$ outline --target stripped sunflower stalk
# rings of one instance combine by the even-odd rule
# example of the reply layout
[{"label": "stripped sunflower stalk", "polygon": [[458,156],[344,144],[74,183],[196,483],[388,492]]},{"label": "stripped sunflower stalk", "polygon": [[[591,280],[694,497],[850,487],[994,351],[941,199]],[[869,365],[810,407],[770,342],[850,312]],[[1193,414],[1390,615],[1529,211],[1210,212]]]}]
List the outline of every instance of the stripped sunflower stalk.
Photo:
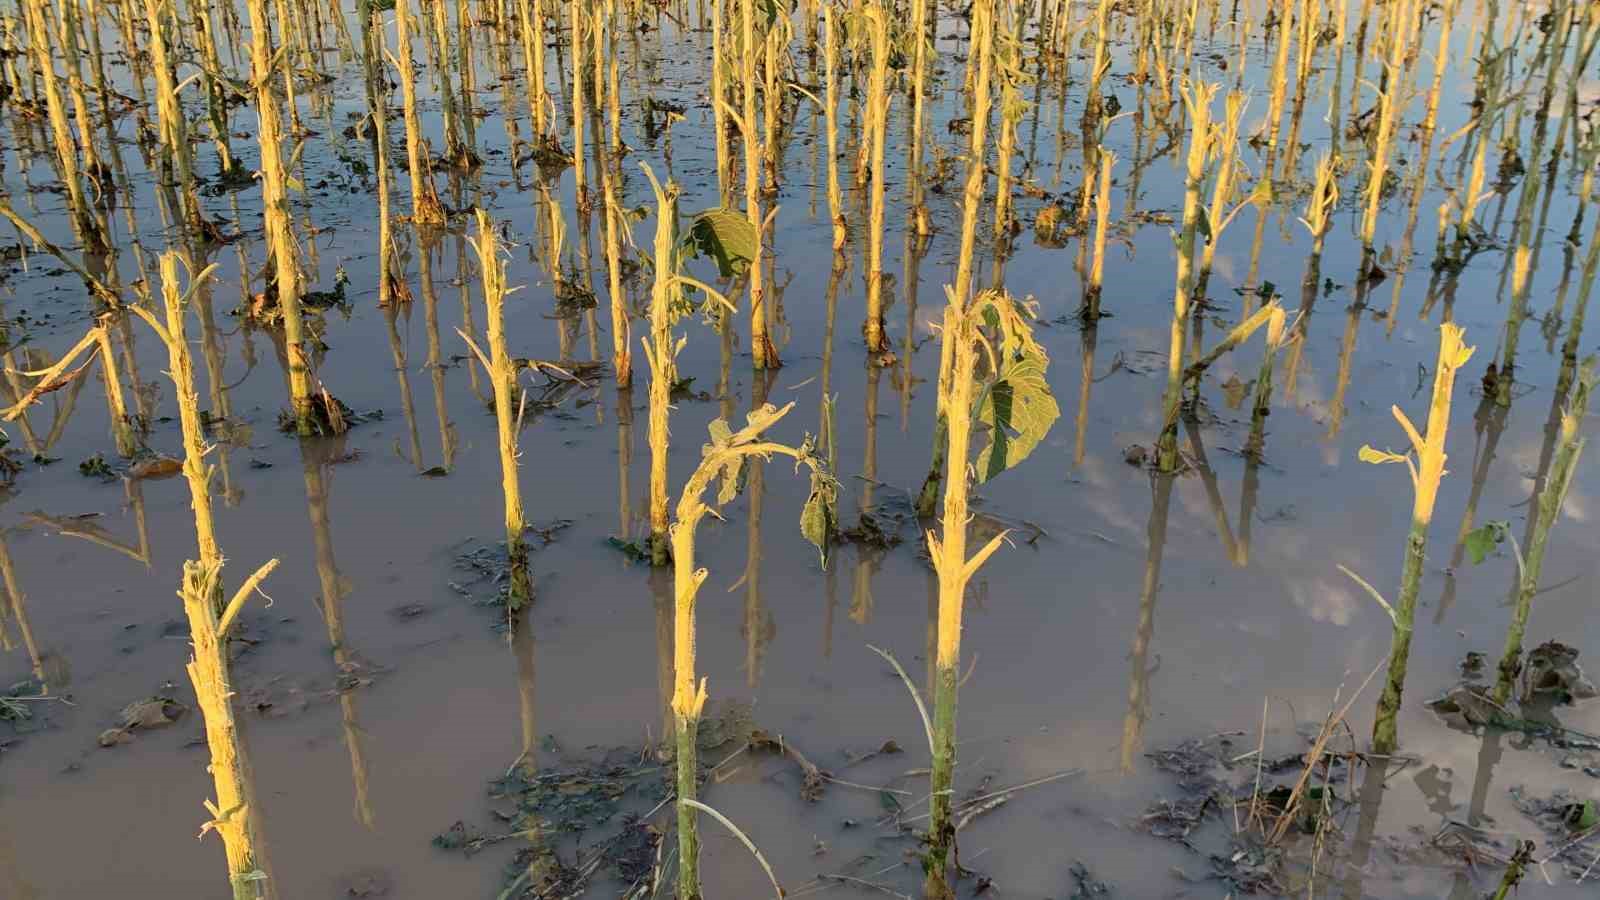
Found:
[{"label": "stripped sunflower stalk", "polygon": [[868,353],[879,353],[888,349],[883,310],[883,256],[885,187],[884,158],[888,113],[891,96],[887,88],[890,49],[888,14],[880,4],[871,1],[861,7],[860,19],[868,34],[871,47],[871,64],[865,113],[869,137],[871,177],[869,188],[869,209],[866,319],[862,328]]},{"label": "stripped sunflower stalk", "polygon": [[[943,315],[942,351],[951,358],[951,379],[941,385],[941,407],[947,412],[950,477],[945,481],[939,533],[927,532],[927,546],[938,580],[938,618],[931,777],[931,813],[924,867],[924,896],[944,900],[954,897],[948,874],[957,833],[952,814],[957,699],[963,612],[967,584],[1007,538],[1004,531],[974,553],[967,553],[970,477],[982,483],[1017,465],[1039,446],[1060,412],[1046,380],[1048,356],[1032,335],[1033,304],[992,289],[963,304],[954,288],[947,288],[948,302]],[[989,443],[973,458],[971,448],[974,427],[987,426]]]},{"label": "stripped sunflower stalk", "polygon": [[142,306],[129,307],[146,321],[167,346],[178,405],[185,456],[182,470],[190,489],[200,558],[185,563],[179,593],[188,620],[193,652],[187,668],[203,718],[216,799],[205,804],[213,817],[200,832],[214,831],[222,838],[234,900],[253,900],[267,895],[268,886],[255,825],[254,792],[244,746],[234,718],[229,681],[228,637],[246,603],[279,562],[272,558],[245,581],[225,603],[221,575],[224,562],[213,525],[209,487],[214,470],[203,460],[210,448],[206,445],[185,325],[186,305],[214,267],[192,276],[187,290],[180,289],[177,254],[169,252],[161,256],[162,293],[165,310],[164,321]]},{"label": "stripped sunflower stalk", "polygon": [[[969,56],[977,60],[972,103],[971,137],[963,195],[961,235],[954,281],[948,288],[958,308],[965,308],[971,287],[972,262],[976,239],[977,221],[986,179],[986,133],[991,102],[990,89],[993,74],[994,0],[976,0],[972,8],[972,48]],[[952,458],[949,449],[950,412],[943,398],[953,395],[954,344],[941,340],[941,350],[935,428],[931,465],[917,498],[916,509],[919,516],[932,517],[944,481],[947,459]]]},{"label": "stripped sunflower stalk", "polygon": [[1373,735],[1373,752],[1380,754],[1392,754],[1398,745],[1397,720],[1406,676],[1415,610],[1421,584],[1429,529],[1446,460],[1445,443],[1456,376],[1476,349],[1462,344],[1463,329],[1451,322],[1440,325],[1441,336],[1426,432],[1422,434],[1397,405],[1390,410],[1409,440],[1410,447],[1404,454],[1378,450],[1364,444],[1358,458],[1371,464],[1404,463],[1410,473],[1414,491],[1411,522],[1406,544],[1398,603],[1391,605],[1366,582],[1355,579],[1385,608],[1394,626],[1385,687],[1378,703]]},{"label": "stripped sunflower stalk", "polygon": [[1116,154],[1102,148],[1098,153],[1100,164],[1098,186],[1095,192],[1095,219],[1092,261],[1080,316],[1086,323],[1095,324],[1102,317],[1101,298],[1103,287],[1104,259],[1110,215],[1111,172],[1116,162]]},{"label": "stripped sunflower stalk", "polygon": [[1186,356],[1186,340],[1195,299],[1194,262],[1196,239],[1204,213],[1201,202],[1201,190],[1206,171],[1212,134],[1211,104],[1220,85],[1186,83],[1181,92],[1190,120],[1190,140],[1186,166],[1185,193],[1181,229],[1177,238],[1177,269],[1168,363],[1168,378],[1163,401],[1163,426],[1157,449],[1157,467],[1164,472],[1175,472],[1180,464],[1177,443],[1177,423],[1182,396],[1184,360]]},{"label": "stripped sunflower stalk", "polygon": [[848,239],[848,227],[844,212],[844,203],[838,177],[837,105],[838,83],[837,69],[839,60],[838,31],[832,0],[823,0],[823,12],[826,29],[824,57],[825,81],[825,100],[824,105],[827,151],[827,182],[829,209],[833,227],[832,247],[836,254],[843,249]]},{"label": "stripped sunflower stalk", "polygon": [[[407,151],[407,165],[411,187],[413,212],[412,223],[419,228],[439,227],[445,223],[445,215],[433,185],[431,162],[425,145],[416,88],[416,72],[411,49],[411,37],[415,29],[412,23],[411,0],[395,0],[396,52],[389,59],[400,75]],[[249,0],[253,10],[262,0]]]},{"label": "stripped sunflower stalk", "polygon": [[[745,426],[736,432],[722,418],[710,423],[710,443],[703,446],[700,462],[683,487],[670,529],[674,587],[674,686],[672,705],[676,737],[676,798],[678,825],[678,900],[700,900],[698,813],[704,808],[696,802],[699,774],[697,734],[707,697],[707,678],[697,676],[697,595],[709,572],[695,566],[695,533],[700,520],[737,496],[743,464],[750,459],[766,460],[775,455],[789,456],[811,473],[811,492],[800,517],[802,534],[822,552],[824,567],[835,520],[834,511],[837,483],[815,451],[811,437],[797,446],[766,440],[764,434],[793,408],[792,402],[780,408],[768,404],[749,413]],[[708,505],[703,496],[714,480],[721,483],[713,505]]]},{"label": "stripped sunflower stalk", "polygon": [[288,178],[281,149],[282,131],[275,95],[272,88],[274,52],[270,44],[265,0],[247,0],[252,38],[251,47],[252,76],[257,107],[263,206],[269,252],[274,264],[273,284],[283,323],[289,378],[291,413],[297,432],[304,437],[315,430],[309,361],[300,304],[300,272],[287,195]]},{"label": "stripped sunflower stalk", "polygon": [[534,599],[525,538],[526,522],[520,493],[518,431],[525,399],[517,389],[517,370],[507,348],[504,327],[504,301],[507,294],[504,254],[487,211],[476,210],[477,233],[472,245],[478,256],[486,309],[487,355],[464,330],[457,329],[489,376],[493,389],[504,502],[504,523],[510,579],[507,597],[508,614],[513,618]]}]

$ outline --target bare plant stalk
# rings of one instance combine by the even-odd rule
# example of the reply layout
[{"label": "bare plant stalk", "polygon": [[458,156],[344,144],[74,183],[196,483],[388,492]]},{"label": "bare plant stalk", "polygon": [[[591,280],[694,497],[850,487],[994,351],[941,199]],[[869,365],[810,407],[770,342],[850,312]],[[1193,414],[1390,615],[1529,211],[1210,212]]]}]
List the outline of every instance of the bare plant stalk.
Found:
[{"label": "bare plant stalk", "polygon": [[[977,0],[972,7],[972,45],[970,53],[978,58],[972,99],[971,138],[963,196],[962,228],[954,282],[949,289],[957,306],[964,306],[969,293],[978,217],[984,191],[987,122],[991,103],[990,88],[993,72],[993,0]],[[932,516],[945,474],[948,451],[949,411],[942,399],[937,403],[932,462],[917,499],[918,515]],[[951,395],[954,362],[950,345],[942,340],[937,394],[941,398]]]},{"label": "bare plant stalk", "polygon": [[1228,93],[1225,100],[1225,118],[1216,136],[1217,145],[1213,150],[1219,161],[1212,198],[1207,210],[1209,235],[1205,239],[1196,286],[1196,295],[1202,299],[1206,298],[1216,250],[1222,233],[1241,206],[1232,212],[1225,210],[1233,197],[1238,176],[1236,161],[1239,132],[1247,99],[1245,92],[1235,90]]},{"label": "bare plant stalk", "polygon": [[[1499,377],[1496,382],[1496,403],[1509,407],[1512,395],[1521,327],[1526,318],[1534,271],[1537,264],[1541,227],[1536,230],[1534,213],[1544,167],[1538,164],[1544,152],[1551,92],[1559,78],[1559,65],[1564,59],[1566,46],[1565,29],[1561,29],[1561,37],[1551,41],[1555,46],[1545,48],[1549,61],[1544,77],[1546,88],[1539,109],[1540,125],[1535,128],[1528,158],[1529,162],[1516,212],[1514,248],[1512,255],[1512,292],[1500,352]],[[1558,19],[1564,16],[1564,8],[1558,5],[1555,14]]]},{"label": "bare plant stalk", "polygon": [[1562,413],[1558,445],[1548,479],[1538,498],[1531,542],[1520,553],[1517,577],[1512,592],[1513,612],[1498,670],[1498,676],[1492,699],[1503,706],[1509,702],[1516,681],[1522,670],[1522,647],[1533,600],[1538,593],[1543,560],[1550,534],[1559,518],[1585,444],[1581,432],[1591,393],[1596,382],[1595,359],[1589,358],[1582,366],[1566,409]]},{"label": "bare plant stalk", "polygon": [[764,37],[765,61],[763,68],[763,132],[765,136],[763,144],[764,179],[763,189],[769,195],[777,195],[781,181],[780,160],[783,142],[781,137],[779,121],[784,96],[779,79],[781,71],[780,55],[786,57],[790,25],[781,8],[774,6],[775,17],[766,30]]},{"label": "bare plant stalk", "polygon": [[518,392],[516,367],[508,352],[504,331],[505,261],[489,214],[480,208],[476,214],[477,230],[474,245],[478,256],[486,306],[487,355],[473,348],[492,383],[505,506],[504,522],[511,579],[508,591],[508,612],[514,616],[534,599],[524,533],[526,528],[518,473],[518,426],[521,417],[515,401]]},{"label": "bare plant stalk", "polygon": [[192,152],[187,132],[187,121],[179,104],[178,94],[167,44],[168,23],[176,22],[168,5],[172,0],[143,0],[151,33],[150,50],[157,85],[156,97],[161,137],[177,176],[184,223],[197,237],[203,234],[202,219],[193,171]]},{"label": "bare plant stalk", "polygon": [[[294,64],[288,49],[292,43],[299,48],[302,66],[310,69],[309,49],[301,32],[295,28],[292,17],[290,0],[272,0],[275,7],[282,43],[282,52],[277,55],[277,67],[281,69],[285,104],[289,114],[289,134],[300,137],[305,131],[298,117],[298,106],[294,81]],[[256,41],[256,35],[270,36],[270,31],[257,32],[252,28],[252,43]]]},{"label": "bare plant stalk", "polygon": [[1170,334],[1168,378],[1163,401],[1163,429],[1158,442],[1158,468],[1164,472],[1176,471],[1179,464],[1176,431],[1181,400],[1186,339],[1192,312],[1195,284],[1194,257],[1196,236],[1200,215],[1200,195],[1206,170],[1211,133],[1210,107],[1219,86],[1215,84],[1186,84],[1182,93],[1190,118],[1190,144],[1188,153],[1182,225],[1177,244],[1177,262],[1174,310]]},{"label": "bare plant stalk", "polygon": [[433,39],[430,43],[430,49],[435,52],[433,60],[445,143],[443,158],[453,165],[465,166],[467,159],[467,151],[462,138],[461,116],[457,108],[449,71],[451,65],[445,0],[420,0],[423,10],[433,28]]},{"label": "bare plant stalk", "polygon": [[231,148],[226,89],[222,80],[223,67],[217,48],[210,0],[189,0],[195,35],[205,68],[203,76],[207,98],[207,110],[212,138],[217,150],[219,171],[225,178],[239,175],[240,167]]},{"label": "bare plant stalk", "polygon": [[464,142],[461,155],[457,162],[462,168],[470,168],[478,162],[473,96],[477,87],[474,57],[467,0],[456,0],[457,28],[457,65],[459,69],[462,131]]},{"label": "bare plant stalk", "polygon": [[266,15],[266,0],[247,0],[250,19],[252,75],[256,94],[264,213],[268,247],[274,263],[276,298],[282,314],[288,363],[291,410],[299,434],[308,436],[313,430],[310,376],[300,305],[299,268],[286,191],[287,178],[281,153],[281,130],[275,98],[271,87],[273,52]]},{"label": "bare plant stalk", "polygon": [[126,408],[123,390],[108,331],[104,327],[99,331],[98,341],[101,366],[112,424],[113,436],[119,455],[126,458],[134,456],[139,448],[139,442],[131,419]]},{"label": "bare plant stalk", "polygon": [[1334,20],[1334,30],[1335,62],[1329,90],[1328,116],[1330,127],[1330,145],[1329,153],[1335,156],[1340,155],[1343,136],[1343,126],[1341,117],[1343,110],[1341,91],[1343,86],[1344,66],[1346,51],[1348,14],[1350,0],[1330,0],[1337,5]]},{"label": "bare plant stalk", "polygon": [[85,170],[89,177],[97,182],[102,180],[106,169],[98,156],[94,141],[81,67],[82,52],[78,43],[78,8],[76,0],[67,0],[60,5],[59,23],[63,56],[68,78],[68,88],[73,107],[73,117],[78,126],[78,140],[82,151]]},{"label": "bare plant stalk", "polygon": [[[1391,11],[1390,30],[1388,37],[1388,56],[1385,64],[1386,86],[1380,97],[1378,123],[1372,158],[1369,163],[1369,175],[1361,233],[1364,257],[1371,257],[1376,230],[1378,211],[1389,164],[1388,155],[1403,108],[1408,80],[1404,63],[1408,48],[1409,24],[1412,18],[1412,0],[1401,0]],[[1364,269],[1370,262],[1369,258],[1363,262]]]},{"label": "bare plant stalk", "polygon": [[[1267,328],[1266,344],[1256,379],[1252,411],[1252,420],[1250,436],[1246,444],[1246,455],[1248,460],[1259,461],[1264,448],[1264,427],[1266,416],[1270,413],[1275,364],[1287,337],[1286,314],[1280,307],[1272,312]],[[1241,554],[1235,557],[1236,564],[1243,566],[1248,560],[1248,534],[1249,520],[1241,515],[1239,522],[1241,531],[1247,538],[1240,545]]]},{"label": "bare plant stalk", "polygon": [[[1269,156],[1275,164],[1276,152],[1289,77],[1290,50],[1293,42],[1293,29],[1295,0],[1283,0],[1278,15],[1276,52],[1271,75],[1271,90],[1266,125]],[[1266,168],[1269,175],[1274,169],[1270,163]]]},{"label": "bare plant stalk", "polygon": [[[1462,344],[1463,328],[1451,323],[1441,324],[1441,337],[1426,434],[1420,433],[1397,405],[1390,410],[1405,432],[1412,446],[1407,454],[1384,454],[1364,446],[1361,457],[1370,461],[1404,461],[1413,476],[1414,498],[1411,524],[1406,543],[1399,599],[1392,611],[1394,630],[1384,690],[1380,699],[1374,724],[1373,747],[1377,754],[1392,754],[1397,746],[1397,720],[1407,670],[1414,615],[1421,584],[1428,533],[1446,458],[1445,443],[1454,385],[1458,370],[1470,359],[1474,349]],[[1411,460],[1410,453],[1415,453],[1416,461]]]},{"label": "bare plant stalk", "polygon": [[211,270],[193,276],[186,294],[179,291],[176,254],[168,252],[161,257],[162,292],[165,308],[165,324],[141,306],[132,307],[166,342],[179,410],[185,456],[182,468],[190,490],[199,547],[199,560],[186,562],[179,592],[189,624],[194,653],[187,667],[204,721],[217,802],[205,804],[213,816],[200,833],[215,830],[223,841],[233,895],[236,900],[256,900],[267,887],[253,826],[254,800],[247,761],[232,710],[227,645],[228,634],[244,604],[279,561],[271,560],[246,581],[230,601],[225,603],[220,576],[223,564],[212,521],[209,488],[212,470],[203,459],[207,453],[184,322],[186,301]]},{"label": "bare plant stalk", "polygon": [[[612,337],[612,355],[616,381],[620,388],[631,384],[630,328],[621,274],[622,231],[625,222],[612,163],[602,163],[599,167],[603,198],[604,237]],[[606,83],[605,66],[606,12],[597,10],[593,20],[594,44],[594,74],[597,91]],[[614,92],[606,101],[613,134],[619,129],[619,101]],[[609,150],[613,161],[619,159],[622,149],[619,143],[613,143]],[[598,143],[602,138],[598,134],[594,137]],[[613,59],[611,68],[615,71],[616,64]]]},{"label": "bare plant stalk", "polygon": [[396,302],[396,295],[405,295],[409,291],[397,291],[396,286],[404,287],[403,281],[397,282],[391,206],[392,180],[389,161],[387,90],[387,77],[382,64],[384,33],[376,13],[376,0],[359,0],[358,8],[362,35],[362,59],[365,77],[365,88],[374,154],[379,208],[379,305],[387,307]]},{"label": "bare plant stalk", "polygon": [[545,114],[548,101],[545,89],[543,17],[542,0],[517,0],[521,42],[526,72],[528,100],[531,124],[531,138],[537,146],[547,135]]},{"label": "bare plant stalk", "polygon": [[998,545],[997,540],[980,552],[969,570],[967,551],[968,487],[965,469],[970,452],[971,418],[965,412],[972,408],[974,377],[978,351],[976,330],[954,302],[945,309],[942,341],[953,344],[949,393],[946,397],[948,451],[957,468],[944,483],[942,539],[928,533],[927,542],[939,583],[938,648],[936,660],[934,739],[931,779],[931,814],[924,897],[945,899],[953,896],[947,882],[948,855],[955,837],[951,818],[955,747],[956,702],[959,678],[960,644],[965,588],[971,574]]},{"label": "bare plant stalk", "polygon": [[[844,212],[844,203],[838,177],[837,112],[838,76],[838,37],[832,0],[823,0],[823,11],[826,28],[824,58],[825,80],[825,101],[824,105],[827,151],[828,202],[833,228],[833,249],[836,253],[843,249],[848,239],[847,221]],[[926,0],[914,0],[920,4]]]},{"label": "bare plant stalk", "polygon": [[[406,132],[407,158],[413,205],[412,222],[418,228],[442,225],[446,218],[432,183],[431,164],[424,147],[423,131],[416,93],[416,73],[411,48],[411,36],[414,30],[411,13],[410,0],[396,0],[394,5],[397,40],[396,55],[391,60],[399,72],[402,91],[403,113]],[[246,0],[254,5],[262,0]]]},{"label": "bare plant stalk", "polygon": [[[997,183],[995,203],[995,235],[1002,247],[1012,234],[1014,223],[1012,208],[1012,165],[1017,136],[1016,129],[1026,110],[1026,105],[1017,86],[1023,77],[1020,33],[1013,31],[1002,35],[996,43],[997,63],[1000,69],[1000,110],[998,125],[996,167]],[[1099,167],[1094,165],[1085,174],[1085,180],[1092,178]],[[1011,27],[1016,30],[1019,26],[1013,14]]]},{"label": "bare plant stalk", "polygon": [[1101,315],[1101,298],[1103,286],[1104,258],[1110,214],[1111,171],[1116,161],[1115,153],[1103,148],[1099,151],[1100,167],[1098,185],[1095,197],[1095,223],[1092,260],[1082,316],[1089,323],[1097,322]]},{"label": "bare plant stalk", "polygon": [[645,169],[657,194],[657,223],[654,244],[654,275],[649,312],[650,334],[644,344],[651,377],[649,388],[649,442],[651,454],[650,487],[650,530],[649,547],[653,566],[665,566],[670,558],[668,492],[669,408],[672,385],[676,378],[675,360],[677,351],[673,341],[671,303],[677,275],[678,227],[677,187],[673,182],[662,188],[650,170]]},{"label": "bare plant stalk", "polygon": [[[1322,0],[1302,0],[1296,25],[1296,34],[1299,51],[1294,75],[1295,94],[1292,106],[1290,130],[1284,149],[1283,164],[1283,173],[1286,178],[1295,171],[1298,159],[1301,126],[1317,43],[1322,9]],[[1441,30],[1450,30],[1447,23]]]},{"label": "bare plant stalk", "polygon": [[1114,0],[1098,0],[1095,21],[1095,48],[1090,73],[1090,79],[1085,102],[1086,131],[1098,132],[1102,123],[1104,112],[1101,88],[1102,81],[1111,64],[1109,52],[1110,34],[1108,30],[1109,14]]},{"label": "bare plant stalk", "polygon": [[724,0],[713,0],[711,98],[717,164],[719,195],[724,205],[729,205],[732,189],[732,166],[727,129],[727,63],[723,34],[725,22]]},{"label": "bare plant stalk", "polygon": [[784,454],[811,468],[814,477],[827,474],[822,462],[811,454],[809,442],[798,447],[762,440],[763,433],[793,408],[793,402],[780,409],[767,405],[751,412],[747,426],[734,433],[722,419],[712,423],[711,443],[704,446],[700,463],[683,488],[670,529],[674,572],[674,688],[672,703],[677,743],[676,770],[679,854],[677,900],[700,900],[698,819],[695,806],[699,773],[696,735],[707,696],[706,678],[696,678],[696,602],[698,591],[708,575],[707,569],[695,567],[695,532],[701,519],[713,510],[701,498],[714,479],[724,479],[717,505],[731,498],[730,484],[736,485],[740,469],[746,460]]},{"label": "bare plant stalk", "polygon": [[[1037,394],[1023,403],[1033,410],[1032,424],[1024,426],[1015,418],[1006,426],[999,422],[994,397],[1002,389],[1018,400],[1019,384],[1008,381],[1013,361],[1028,360],[1037,378],[1049,361],[1031,334],[1031,310],[1002,292],[990,290],[966,304],[957,303],[953,292],[944,312],[941,341],[951,345],[952,370],[944,405],[949,419],[948,434],[951,474],[945,482],[939,535],[929,531],[926,536],[929,555],[938,578],[937,648],[933,694],[935,707],[931,743],[929,848],[924,859],[924,897],[952,900],[948,871],[957,827],[952,819],[957,697],[964,598],[968,582],[1007,538],[1004,531],[969,556],[967,549],[969,477],[990,478],[1026,457],[1024,446],[1036,446],[1060,412],[1051,396]],[[970,451],[974,423],[981,419],[997,427],[1028,427],[1032,432],[1019,439],[1014,454],[992,441],[972,466]],[[991,364],[980,386],[979,360],[1007,360]],[[986,330],[1002,335],[1002,347],[995,348]]]},{"label": "bare plant stalk", "polygon": [[53,63],[53,49],[45,0],[22,0],[35,70],[41,79],[47,114],[69,204],[77,230],[87,253],[104,253],[108,248],[107,239],[91,211],[85,195],[78,159],[78,148],[70,127]]},{"label": "bare plant stalk", "polygon": [[777,349],[769,336],[763,270],[765,219],[762,208],[760,185],[760,167],[762,140],[758,133],[756,97],[755,7],[757,0],[742,0],[742,110],[739,118],[745,162],[745,188],[747,217],[757,236],[748,272],[751,324],[751,349],[753,366],[758,370],[780,368],[781,364]]},{"label": "bare plant stalk", "polygon": [[877,354],[889,348],[883,313],[883,248],[885,204],[884,152],[886,140],[888,107],[890,99],[886,86],[889,59],[888,14],[877,2],[863,6],[872,52],[866,115],[870,137],[871,182],[869,216],[866,317],[863,332],[868,352]]},{"label": "bare plant stalk", "polygon": [[[908,161],[910,193],[909,199],[911,224],[918,237],[927,237],[932,231],[930,217],[923,199],[922,170],[922,149],[926,84],[927,59],[929,48],[927,17],[929,0],[911,0],[910,38],[913,42],[911,88],[912,115],[910,144]],[[831,80],[833,60],[832,56],[834,40],[830,21],[828,43],[828,65]],[[831,143],[833,130],[831,115],[834,100],[829,96],[829,134]],[[830,180],[830,190],[837,190],[836,180]],[[839,249],[838,234],[836,228],[835,249]],[[830,178],[836,177],[830,168]],[[830,79],[830,90],[835,88]]]},{"label": "bare plant stalk", "polygon": [[572,92],[571,99],[575,196],[580,209],[588,206],[588,192],[586,182],[585,139],[584,123],[585,111],[585,99],[583,89],[583,28],[584,2],[571,2],[570,6],[570,47],[573,55],[572,66]]}]

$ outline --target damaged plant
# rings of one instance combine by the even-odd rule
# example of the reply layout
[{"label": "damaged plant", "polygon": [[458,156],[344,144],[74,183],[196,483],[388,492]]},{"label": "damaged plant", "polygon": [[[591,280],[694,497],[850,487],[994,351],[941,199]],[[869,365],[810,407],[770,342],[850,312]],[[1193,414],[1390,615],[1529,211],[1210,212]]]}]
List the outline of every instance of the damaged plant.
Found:
[{"label": "damaged plant", "polygon": [[[696,597],[709,572],[695,566],[694,541],[699,522],[738,495],[744,462],[749,458],[768,459],[774,455],[787,456],[810,470],[811,490],[801,515],[801,532],[819,550],[824,567],[834,525],[837,484],[808,436],[798,447],[764,439],[764,434],[794,407],[792,402],[779,409],[768,404],[748,414],[746,425],[735,433],[724,419],[714,420],[709,427],[710,442],[702,447],[702,459],[683,487],[670,530],[674,583],[674,688],[672,702],[676,736],[676,800],[678,813],[679,867],[677,894],[679,900],[700,899],[698,812],[705,808],[696,802],[698,776],[697,733],[707,697],[707,679],[696,675]],[[707,505],[702,495],[715,480],[721,480],[714,505]]]}]

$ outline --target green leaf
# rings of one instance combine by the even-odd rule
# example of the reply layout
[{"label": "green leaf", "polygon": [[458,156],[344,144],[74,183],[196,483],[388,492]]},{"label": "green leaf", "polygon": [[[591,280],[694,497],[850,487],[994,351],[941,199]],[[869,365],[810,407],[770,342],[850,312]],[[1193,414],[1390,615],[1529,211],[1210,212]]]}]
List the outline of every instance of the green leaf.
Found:
[{"label": "green leaf", "polygon": [[1212,242],[1213,236],[1209,211],[1203,206],[1197,210],[1197,219],[1196,224],[1198,233],[1205,238],[1206,242]]},{"label": "green leaf", "polygon": [[1574,831],[1586,831],[1600,824],[1600,810],[1593,799],[1583,801],[1581,807],[1573,808],[1568,815],[1568,827]]},{"label": "green leaf", "polygon": [[755,257],[759,238],[757,230],[743,213],[726,207],[715,207],[701,212],[694,216],[684,244],[697,254],[708,256],[714,259],[722,276],[727,277],[743,272]]},{"label": "green leaf", "polygon": [[976,467],[978,481],[984,482],[1021,462],[1039,445],[1061,412],[1046,379],[1047,357],[1036,346],[1004,362],[996,382],[982,396],[978,420],[989,427],[989,443],[979,454]]},{"label": "green leaf", "polygon": [[1463,540],[1463,545],[1470,556],[1474,565],[1480,564],[1505,540],[1508,533],[1509,522],[1496,520],[1485,522],[1482,526],[1467,533]]},{"label": "green leaf", "polygon": [[1358,452],[1358,457],[1360,461],[1372,464],[1379,464],[1405,462],[1407,458],[1405,455],[1375,449],[1369,445],[1363,445]]},{"label": "green leaf", "polygon": [[879,790],[878,797],[882,809],[889,813],[898,814],[903,811],[903,806],[899,800],[893,794],[886,790]]}]

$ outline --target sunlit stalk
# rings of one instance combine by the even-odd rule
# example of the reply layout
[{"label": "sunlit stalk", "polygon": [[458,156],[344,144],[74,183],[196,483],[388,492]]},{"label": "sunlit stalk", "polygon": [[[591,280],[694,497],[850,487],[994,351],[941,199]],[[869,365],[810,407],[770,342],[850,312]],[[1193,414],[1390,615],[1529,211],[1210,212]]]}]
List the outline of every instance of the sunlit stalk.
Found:
[{"label": "sunlit stalk", "polygon": [[[991,102],[990,87],[993,71],[993,0],[975,0],[972,9],[972,45],[970,53],[978,60],[972,101],[971,136],[963,194],[962,228],[955,277],[949,289],[956,306],[963,308],[969,295],[978,216],[984,191],[987,124]],[[952,396],[953,360],[950,342],[941,341],[941,349],[935,431],[930,469],[919,492],[916,509],[919,515],[932,517],[950,455],[948,446],[949,408],[942,398]]]},{"label": "sunlit stalk", "polygon": [[286,191],[287,179],[281,153],[281,130],[276,99],[271,86],[274,54],[269,39],[265,0],[247,0],[252,37],[251,60],[257,110],[263,204],[268,249],[274,263],[276,301],[281,310],[288,363],[291,413],[301,436],[312,434],[313,426],[309,364],[300,307],[300,288],[297,247],[293,235]]},{"label": "sunlit stalk", "polygon": [[1190,140],[1187,162],[1182,223],[1177,242],[1176,281],[1169,347],[1168,376],[1163,402],[1163,423],[1158,445],[1158,467],[1165,472],[1176,471],[1179,464],[1176,430],[1181,399],[1186,340],[1194,298],[1195,281],[1194,262],[1196,236],[1201,215],[1200,198],[1207,162],[1211,128],[1210,107],[1219,86],[1215,84],[1187,84],[1182,93],[1190,118]]},{"label": "sunlit stalk", "polygon": [[870,3],[864,9],[872,52],[866,113],[870,137],[871,183],[868,239],[867,292],[866,317],[863,329],[867,350],[873,354],[888,349],[883,312],[883,251],[885,203],[884,153],[887,129],[887,116],[890,99],[886,86],[889,56],[888,35],[888,14],[877,3]]},{"label": "sunlit stalk", "polygon": [[504,255],[488,213],[480,209],[476,213],[477,226],[474,247],[478,256],[486,307],[487,356],[473,348],[492,381],[504,504],[504,522],[510,578],[508,589],[508,612],[514,616],[533,599],[527,547],[524,538],[525,524],[518,471],[518,429],[522,413],[514,400],[518,394],[516,366],[508,353],[504,327],[504,300],[507,293]]},{"label": "sunlit stalk", "polygon": [[[778,352],[768,333],[768,313],[765,296],[763,267],[765,220],[762,209],[760,183],[760,167],[762,140],[758,132],[756,97],[757,86],[755,40],[756,0],[742,0],[742,108],[739,123],[741,129],[745,168],[746,215],[757,236],[748,269],[750,307],[752,364],[757,370],[781,367]],[[766,135],[768,141],[775,136]]]},{"label": "sunlit stalk", "polygon": [[[407,161],[411,187],[413,212],[412,223],[420,228],[443,225],[445,217],[432,183],[431,164],[424,147],[424,140],[416,90],[416,73],[411,48],[412,22],[410,0],[396,0],[394,5],[397,40],[396,45],[396,56],[391,58],[400,75],[407,150]],[[261,0],[249,0],[253,7]]]},{"label": "sunlit stalk", "polygon": [[[1394,628],[1385,684],[1374,722],[1373,751],[1380,754],[1393,753],[1397,746],[1397,722],[1407,669],[1416,605],[1422,579],[1428,534],[1446,458],[1445,445],[1455,379],[1460,368],[1467,362],[1475,349],[1462,345],[1463,330],[1453,323],[1441,324],[1441,338],[1425,435],[1418,431],[1396,405],[1390,410],[1405,431],[1411,447],[1404,459],[1413,476],[1414,498],[1411,523],[1407,539],[1398,601],[1393,607]],[[1415,463],[1410,460],[1410,453],[1415,453]]]},{"label": "sunlit stalk", "polygon": [[50,38],[49,15],[44,0],[22,0],[35,70],[39,76],[57,157],[71,212],[86,251],[90,253],[104,253],[108,247],[107,240],[90,209],[85,193],[78,157],[78,147],[70,127],[53,61],[54,49]]}]

